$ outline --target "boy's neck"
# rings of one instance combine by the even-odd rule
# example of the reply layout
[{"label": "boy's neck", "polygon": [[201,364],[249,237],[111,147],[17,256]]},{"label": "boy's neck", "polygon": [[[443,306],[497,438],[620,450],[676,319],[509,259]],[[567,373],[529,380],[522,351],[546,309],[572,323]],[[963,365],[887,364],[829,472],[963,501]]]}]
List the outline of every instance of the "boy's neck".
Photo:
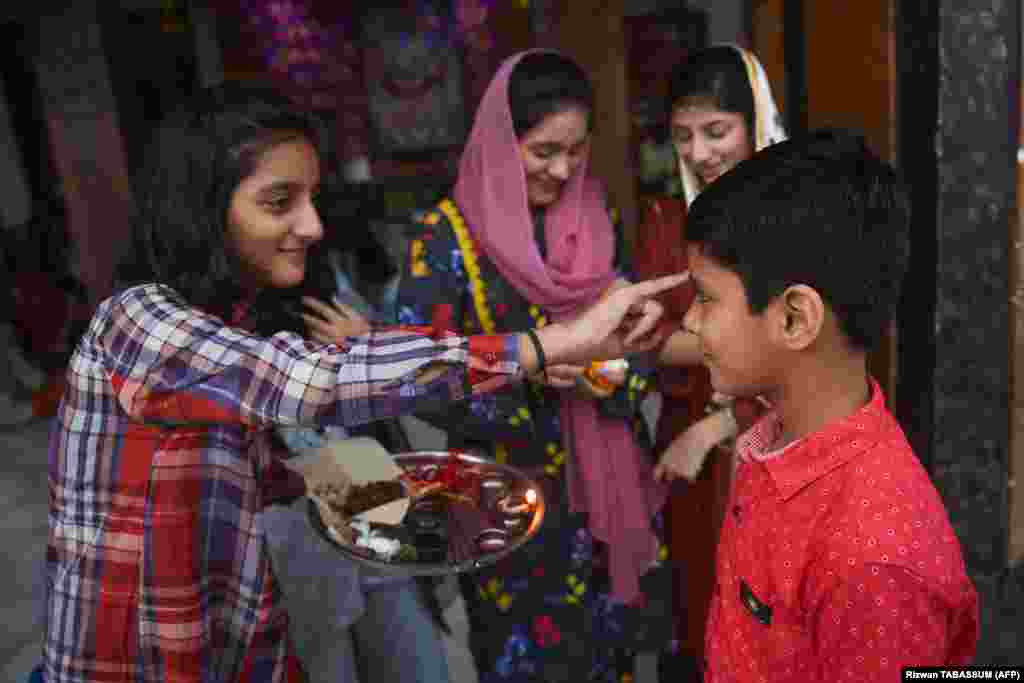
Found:
[{"label": "boy's neck", "polygon": [[868,377],[865,354],[838,360],[833,358],[826,362],[821,359],[808,359],[807,363],[794,368],[790,375],[772,398],[783,427],[779,439],[771,448],[776,449],[784,447],[852,414],[865,406],[871,400],[871,385]]}]

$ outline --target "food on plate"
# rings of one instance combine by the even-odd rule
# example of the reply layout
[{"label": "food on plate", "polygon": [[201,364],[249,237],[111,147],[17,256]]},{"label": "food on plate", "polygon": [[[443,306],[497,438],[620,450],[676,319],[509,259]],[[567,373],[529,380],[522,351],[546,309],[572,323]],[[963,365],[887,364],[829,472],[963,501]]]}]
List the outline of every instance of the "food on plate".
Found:
[{"label": "food on plate", "polygon": [[349,518],[343,514],[344,501],[352,484],[346,479],[340,479],[335,481],[318,481],[308,488],[308,495],[315,503],[326,528],[329,534],[340,542],[348,544],[353,543],[353,533],[349,526]]},{"label": "food on plate", "polygon": [[407,533],[401,527],[373,523],[357,518],[362,513],[406,496],[406,487],[401,481],[391,480],[356,484],[346,482],[318,482],[310,491],[310,496],[316,503],[328,533],[336,540],[363,552],[369,556],[386,561],[415,561],[416,552]]},{"label": "food on plate", "polygon": [[416,548],[411,542],[410,534],[402,527],[378,525],[361,520],[352,520],[349,526],[354,535],[354,547],[366,549],[378,559],[386,561],[416,561]]},{"label": "food on plate", "polygon": [[354,517],[364,512],[406,496],[405,486],[399,480],[388,480],[371,482],[359,485],[353,485],[342,503],[341,512],[349,517]]}]

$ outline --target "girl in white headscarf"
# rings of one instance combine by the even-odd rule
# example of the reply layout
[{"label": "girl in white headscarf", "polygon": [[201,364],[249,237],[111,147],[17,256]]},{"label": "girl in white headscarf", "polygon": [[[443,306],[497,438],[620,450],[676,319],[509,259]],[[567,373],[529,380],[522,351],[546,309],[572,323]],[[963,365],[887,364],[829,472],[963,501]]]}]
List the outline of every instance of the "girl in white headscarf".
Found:
[{"label": "girl in white headscarf", "polygon": [[[660,299],[666,308],[666,323],[676,327],[661,351],[658,387],[663,399],[658,425],[656,448],[661,456],[655,475],[666,479],[685,478],[689,483],[672,494],[668,514],[670,555],[677,570],[677,627],[683,654],[701,663],[704,619],[713,581],[714,550],[731,477],[730,443],[741,427],[746,428],[761,411],[757,401],[729,401],[713,395],[706,368],[692,366],[692,336],[681,329],[681,322],[696,293],[691,284],[668,293]],[[760,149],[785,139],[785,132],[763,68],[753,53],[733,45],[717,45],[695,52],[673,70],[669,82],[669,126],[684,190],[683,198],[661,198],[650,203],[640,231],[635,263],[640,278],[687,270],[685,227],[687,208],[703,188]]]}]

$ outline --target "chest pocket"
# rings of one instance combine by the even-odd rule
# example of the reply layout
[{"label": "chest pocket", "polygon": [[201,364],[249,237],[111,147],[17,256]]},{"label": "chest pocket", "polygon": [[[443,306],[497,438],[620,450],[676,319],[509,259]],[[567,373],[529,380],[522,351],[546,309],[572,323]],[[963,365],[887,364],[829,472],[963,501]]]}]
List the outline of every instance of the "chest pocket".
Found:
[{"label": "chest pocket", "polygon": [[728,636],[733,641],[729,649],[735,660],[734,665],[750,672],[750,680],[759,680],[763,677],[778,681],[802,680],[801,667],[812,661],[808,651],[810,642],[801,610],[788,602],[784,594],[777,590],[768,572],[756,577],[737,577],[734,586],[736,603],[734,609],[736,617],[735,628]]},{"label": "chest pocket", "polygon": [[724,602],[728,605],[731,622],[727,635],[731,669],[744,672],[743,680],[757,681],[763,679],[784,681],[795,680],[782,674],[788,670],[793,677],[798,669],[798,653],[804,651],[801,643],[806,641],[799,606],[793,603],[792,591],[788,591],[787,576],[776,572],[779,550],[762,534],[749,534],[748,530],[734,528],[731,536],[737,551],[731,568],[734,572],[728,584],[722,586]]}]

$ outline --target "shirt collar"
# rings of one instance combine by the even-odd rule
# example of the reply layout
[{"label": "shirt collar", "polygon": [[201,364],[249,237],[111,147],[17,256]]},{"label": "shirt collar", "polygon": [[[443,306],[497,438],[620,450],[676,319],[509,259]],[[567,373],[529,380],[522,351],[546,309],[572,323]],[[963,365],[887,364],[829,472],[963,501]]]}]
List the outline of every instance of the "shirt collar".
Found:
[{"label": "shirt collar", "polygon": [[789,499],[806,486],[869,450],[878,442],[880,435],[890,434],[898,425],[886,409],[884,393],[876,381],[871,379],[871,398],[865,406],[846,417],[832,423],[783,449],[776,457],[767,459],[763,456],[771,447],[781,427],[781,420],[775,411],[770,412],[737,440],[737,455],[742,462],[760,461],[774,481],[783,499]]}]

